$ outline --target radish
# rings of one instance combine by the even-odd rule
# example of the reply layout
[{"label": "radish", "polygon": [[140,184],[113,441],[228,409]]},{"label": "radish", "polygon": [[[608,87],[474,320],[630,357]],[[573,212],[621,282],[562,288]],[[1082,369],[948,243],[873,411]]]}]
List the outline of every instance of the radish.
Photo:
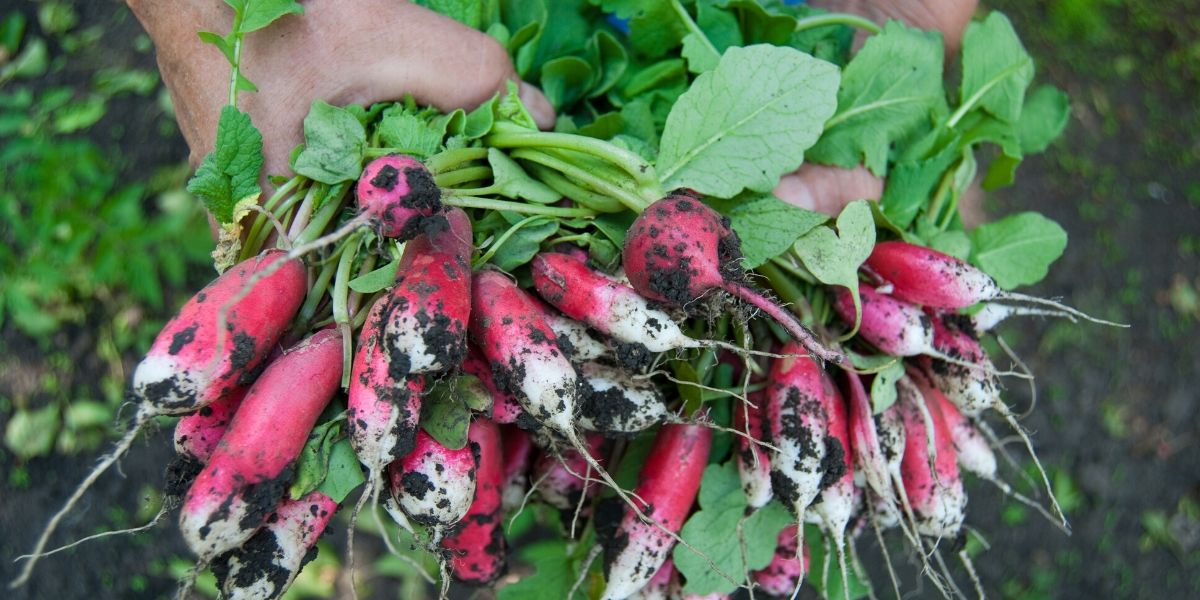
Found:
[{"label": "radish", "polygon": [[501,425],[501,435],[503,446],[504,481],[502,493],[502,510],[508,512],[520,506],[524,501],[528,484],[528,478],[527,474],[532,456],[533,446],[530,436],[524,431],[515,426],[509,425]]},{"label": "radish", "polygon": [[459,522],[467,513],[475,494],[476,484],[476,465],[475,454],[478,450],[478,442],[470,442],[459,450],[446,448],[423,430],[418,430],[414,451],[388,466],[393,498],[404,513],[419,523],[434,528],[433,543],[439,542],[446,529]]},{"label": "radish", "polygon": [[509,424],[516,423],[523,411],[513,394],[504,389],[496,384],[491,368],[476,347],[471,346],[462,365],[462,371],[479,379],[492,396],[492,420],[499,424]]},{"label": "radish", "polygon": [[206,463],[214,450],[246,393],[246,388],[238,388],[196,412],[179,419],[174,431],[174,443],[177,453],[202,463]]},{"label": "radish", "polygon": [[316,557],[316,543],[337,510],[337,503],[320,491],[313,491],[298,500],[285,499],[267,520],[265,525],[242,546],[218,557],[211,566],[223,598],[230,600],[267,600],[282,597],[304,565]]},{"label": "radish", "polygon": [[471,274],[470,261],[473,250],[470,219],[461,209],[451,207],[444,213],[448,227],[429,231],[411,241],[406,245],[385,317],[385,345],[391,377],[396,381],[417,373],[442,373],[459,366],[466,354],[467,323],[471,309]]},{"label": "radish", "polygon": [[671,558],[667,559],[645,586],[630,596],[630,600],[668,600],[672,598],[672,585],[678,577]]},{"label": "radish", "polygon": [[605,547],[604,571],[607,584],[601,597],[606,600],[626,599],[649,582],[666,561],[675,542],[674,536],[682,526],[696,498],[712,441],[711,430],[699,425],[666,424],[660,428],[641,472],[634,496],[641,511],[654,520],[654,524],[643,522],[635,512],[625,510],[618,526]]},{"label": "radish", "polygon": [[611,434],[632,434],[646,429],[663,420],[667,414],[666,406],[658,389],[650,379],[635,379],[623,370],[597,362],[584,362],[578,366],[581,382],[578,423],[583,429]]},{"label": "radish", "polygon": [[948,428],[938,412],[932,413],[932,433],[929,428],[921,407],[916,405],[923,399],[906,394],[897,399],[903,421],[906,441],[901,467],[901,480],[916,519],[917,532],[936,538],[957,536],[964,520],[967,499],[958,468],[955,451]]},{"label": "radish", "polygon": [[767,567],[752,573],[755,584],[769,595],[776,596],[787,596],[800,586],[809,567],[809,553],[807,547],[803,547],[802,552],[797,553],[797,525],[793,524],[782,529],[778,536],[776,552]]},{"label": "radish", "polygon": [[[826,398],[833,394],[833,387],[818,364],[808,356],[799,355],[772,361],[766,392],[766,424],[770,439],[777,449],[771,454],[772,488],[775,494],[796,517],[798,523],[804,523],[806,509],[820,493],[825,471],[827,426]],[[786,343],[781,352],[785,355],[801,353],[800,345],[795,341]]]},{"label": "radish", "polygon": [[[576,449],[568,448],[556,455],[546,452],[542,453],[534,463],[533,472],[533,480],[540,496],[548,504],[562,511],[573,511],[580,505],[580,514],[587,515],[587,508],[581,506],[584,502],[595,494],[597,488],[590,479],[595,476],[590,472],[589,462]],[[603,448],[605,441],[602,435],[589,433],[583,437],[590,456],[602,465],[604,461]]]},{"label": "radish", "polygon": [[843,590],[848,600],[849,596],[848,574],[846,559],[846,529],[855,511],[857,489],[854,484],[853,457],[850,442],[849,417],[845,403],[835,387],[830,386],[829,392],[819,396],[826,416],[826,452],[822,466],[823,474],[820,493],[810,507],[834,547],[842,576]]},{"label": "radish", "polygon": [[1050,300],[1003,290],[992,277],[964,261],[929,248],[900,241],[877,242],[865,263],[869,270],[893,286],[891,294],[902,300],[932,308],[947,309],[961,309],[981,302],[994,301],[1024,302],[1050,306],[1064,316],[1076,317],[1102,324],[1124,327],[1120,324],[1093,318],[1077,310]]},{"label": "radish", "polygon": [[357,203],[364,213],[369,214],[377,224],[381,235],[388,238],[397,238],[402,241],[409,240],[428,227],[430,218],[442,210],[441,193],[432,176],[423,163],[409,156],[396,154],[376,158],[366,165],[356,185]]},{"label": "radish", "polygon": [[895,502],[895,496],[888,468],[888,463],[883,451],[873,415],[873,408],[870,397],[857,373],[845,371],[847,405],[849,410],[849,428],[851,439],[850,445],[854,459],[854,465],[863,476],[868,487],[887,502]]},{"label": "radish", "polygon": [[589,332],[587,326],[571,318],[556,314],[549,307],[543,314],[546,322],[555,333],[559,340],[560,344],[569,344],[571,360],[575,362],[590,361],[602,358],[612,353],[607,346],[593,337]]},{"label": "radish", "polygon": [[342,349],[340,336],[336,330],[326,329],[306,339],[271,363],[248,392],[212,456],[187,493],[181,513],[180,526],[189,548],[205,562],[240,545],[250,538],[281,499],[292,476],[292,464],[302,449],[314,424],[338,388],[341,377]]},{"label": "radish", "polygon": [[[737,448],[735,455],[742,487],[748,506],[756,509],[765,506],[773,497],[771,482],[771,467],[767,452],[752,440],[745,437],[738,436],[736,440]],[[749,396],[750,403],[734,404],[734,427],[756,441],[767,437],[763,427],[763,415],[765,407],[765,398],[763,392],[752,392]]]},{"label": "radish", "polygon": [[839,364],[846,358],[839,352],[825,347],[787,311],[746,285],[739,239],[729,227],[729,221],[693,197],[677,194],[656,201],[638,216],[627,232],[622,254],[624,267],[633,288],[644,297],[684,308],[715,290],[722,290],[749,303],[768,315],[782,326],[811,353],[823,360]]},{"label": "radish", "polygon": [[1074,321],[1074,317],[1051,310],[1041,309],[1033,307],[1008,305],[991,302],[982,304],[979,310],[969,315],[972,330],[978,335],[991,330],[1004,320],[1012,316],[1047,316],[1064,317]]},{"label": "radish", "polygon": [[501,497],[504,481],[504,470],[501,434],[496,424],[485,418],[476,418],[471,424],[468,433],[471,444],[478,449],[475,494],[465,517],[442,542],[443,546],[450,550],[450,568],[455,579],[471,584],[485,585],[494,581],[501,575],[506,563],[505,538],[500,524],[501,512]]}]

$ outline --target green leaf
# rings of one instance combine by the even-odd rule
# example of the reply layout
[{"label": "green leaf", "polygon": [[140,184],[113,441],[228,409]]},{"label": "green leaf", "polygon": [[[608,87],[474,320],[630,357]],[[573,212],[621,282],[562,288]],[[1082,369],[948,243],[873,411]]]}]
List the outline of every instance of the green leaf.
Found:
[{"label": "green leaf", "polygon": [[889,150],[892,145],[930,122],[930,113],[943,95],[942,76],[943,53],[941,35],[910,28],[891,20],[880,34],[870,37],[844,70],[838,96],[838,111],[828,122],[820,140],[809,153],[810,160],[850,168],[862,163],[877,175],[886,175]]},{"label": "green leaf", "polygon": [[893,224],[901,228],[907,228],[923,209],[927,207],[935,189],[943,177],[946,171],[959,155],[957,146],[951,145],[936,155],[926,160],[899,163],[891,170],[880,203],[883,212]]},{"label": "green leaf", "polygon": [[[870,595],[870,588],[858,578],[853,568],[848,569],[847,580],[849,589],[848,593],[844,592],[842,579],[839,573],[836,553],[826,556],[825,549],[829,545],[823,542],[825,536],[816,525],[805,525],[804,541],[810,555],[810,564],[805,580],[816,589],[820,597],[832,600],[845,599],[856,600]],[[825,562],[827,558],[830,562],[827,569]],[[823,575],[829,573],[828,578]]]},{"label": "green leaf", "polygon": [[202,41],[217,47],[231,65],[234,61],[234,52],[232,44],[224,37],[214,32],[202,31],[197,34]]},{"label": "green leaf", "polygon": [[586,49],[590,62],[593,66],[594,78],[588,96],[593,97],[601,96],[609,90],[621,79],[629,65],[629,58],[623,44],[612,35],[606,31],[601,30],[596,32],[589,40]]},{"label": "green leaf", "polygon": [[454,386],[448,381],[440,381],[429,390],[423,400],[420,421],[421,426],[428,434],[445,447],[456,450],[466,447],[468,428],[471,418],[471,410],[454,392]]},{"label": "green leaf", "polygon": [[352,279],[347,283],[351,290],[364,294],[371,294],[384,289],[392,285],[395,280],[399,265],[399,260],[384,265],[358,277]]},{"label": "green leaf", "polygon": [[537,219],[527,223],[512,233],[505,243],[497,250],[491,260],[495,264],[502,270],[511,271],[528,262],[540,249],[541,243],[557,232],[559,228],[558,222],[550,219]]},{"label": "green leaf", "polygon": [[4,444],[14,454],[24,460],[47,454],[52,450],[59,428],[59,410],[57,404],[49,404],[36,410],[18,410],[12,416],[5,427]]},{"label": "green leaf", "polygon": [[870,393],[873,409],[873,414],[880,414],[889,408],[897,399],[896,381],[904,375],[904,367],[902,361],[894,359],[881,370],[876,373],[871,385]]},{"label": "green leaf", "polygon": [[496,593],[498,600],[538,600],[546,598],[567,598],[576,578],[574,570],[568,557],[571,551],[564,540],[553,540],[530,544],[520,551],[520,557],[535,569],[532,573],[509,585],[503,587]]},{"label": "green leaf", "polygon": [[1011,215],[1003,219],[980,226],[970,234],[973,247],[971,262],[993,277],[1003,289],[1010,290],[1019,286],[1033,284],[1045,277],[1049,266],[1061,255],[1067,244],[1067,234],[1058,224],[1036,212],[1024,212]]},{"label": "green leaf", "polygon": [[316,100],[304,120],[305,147],[296,160],[295,169],[297,173],[316,181],[332,185],[337,183],[356,179],[361,171],[366,140],[365,128],[350,111]]},{"label": "green leaf", "polygon": [[318,488],[324,480],[329,470],[330,455],[336,442],[342,437],[342,420],[333,420],[317,426],[311,431],[300,455],[296,460],[296,471],[289,489],[289,496],[293,499],[298,499]]},{"label": "green leaf", "polygon": [[648,2],[640,0],[605,0],[601,4],[603,11],[615,13],[618,18],[628,19],[629,35],[629,42],[638,53],[651,57],[661,56],[679,44],[687,30],[685,26],[668,1],[656,0]]},{"label": "green leaf", "polygon": [[[691,516],[680,531],[680,536],[700,552],[707,556],[725,573],[735,577],[747,571],[764,568],[773,557],[779,532],[792,521],[792,516],[776,501],[746,516],[747,505],[733,461],[722,465],[709,465],[705,470],[698,499],[702,509]],[[672,552],[676,567],[688,580],[683,593],[702,595],[715,593],[724,594],[733,592],[737,587],[711,568],[708,562],[694,551],[678,544]]]},{"label": "green leaf", "polygon": [[715,49],[708,40],[694,33],[688,33],[682,40],[681,56],[687,61],[688,70],[693,73],[703,73],[716,68],[721,56]]},{"label": "green leaf", "polygon": [[963,71],[960,101],[963,106],[978,106],[1005,122],[1014,123],[1020,116],[1026,89],[1032,80],[1034,70],[1033,61],[1021,43],[1008,18],[999,12],[992,12],[985,20],[968,25],[963,40]]},{"label": "green leaf", "polygon": [[440,151],[447,124],[445,120],[430,121],[408,111],[401,105],[397,105],[384,111],[376,130],[380,141],[385,147],[393,148],[402,153],[414,155],[419,158],[426,158]]},{"label": "green leaf", "polygon": [[288,14],[301,15],[304,11],[303,6],[294,0],[242,0],[238,2],[233,2],[232,5],[240,4],[244,5],[243,19],[241,25],[241,33],[247,33],[262,29],[281,17]]},{"label": "green leaf", "polygon": [[526,128],[537,131],[537,125],[519,98],[519,91],[517,85],[509,80],[506,92],[495,105],[495,119],[503,121],[509,121]]},{"label": "green leaf", "polygon": [[803,161],[804,153],[817,139],[824,123],[836,108],[836,92],[839,78],[836,67],[789,48],[759,45],[727,50],[715,70],[701,74],[675,104],[668,117],[662,137],[657,168],[666,189],[691,188],[704,195],[729,198],[746,188],[762,192],[772,190],[782,175],[796,169]]},{"label": "green leaf", "polygon": [[1022,152],[1026,154],[1043,152],[1047,146],[1063,132],[1070,118],[1070,104],[1068,96],[1062,91],[1050,85],[1045,85],[1037,88],[1026,97],[1019,121],[1016,126],[1016,130]]},{"label": "green leaf", "polygon": [[856,332],[858,320],[861,316],[861,301],[859,296],[857,270],[870,254],[875,244],[876,232],[870,208],[864,199],[850,203],[845,207],[836,222],[837,232],[827,227],[816,227],[795,242],[794,251],[804,265],[821,283],[846,287],[851,293],[856,307]]},{"label": "green leaf", "polygon": [[356,488],[365,481],[358,459],[348,438],[344,438],[334,444],[329,456],[326,475],[317,489],[336,502],[341,503]]},{"label": "green leaf", "polygon": [[502,151],[496,148],[488,148],[488,161],[493,173],[493,186],[497,194],[510,198],[527,200],[539,204],[552,204],[562,199],[562,195],[530,176],[511,158]]},{"label": "green leaf", "polygon": [[425,6],[441,14],[452,18],[474,29],[479,29],[482,25],[484,16],[483,12],[487,3],[474,0],[419,0],[418,4]]},{"label": "green leaf", "polygon": [[963,260],[967,259],[971,251],[971,241],[966,232],[959,230],[948,230],[944,231],[940,231],[926,240],[928,247]]},{"label": "green leaf", "polygon": [[471,140],[477,139],[487,134],[491,130],[495,120],[495,105],[498,96],[493,96],[489,100],[467,114],[463,126],[462,135]]},{"label": "green leaf", "polygon": [[770,193],[763,194],[747,193],[733,200],[709,202],[720,212],[730,218],[731,226],[740,239],[744,258],[743,267],[752,269],[787,251],[798,238],[828,220],[828,216],[791,205],[780,200]]},{"label": "green leaf", "polygon": [[588,62],[581,58],[573,56],[564,56],[547,61],[542,67],[541,87],[544,94],[557,111],[572,104],[587,93],[595,75],[591,66]]},{"label": "green leaf", "polygon": [[262,146],[262,136],[252,123],[249,116],[231,105],[223,107],[219,118],[214,150],[205,156],[195,174],[187,183],[187,190],[201,199],[205,206],[220,223],[233,223],[236,205],[241,201],[261,193],[258,182],[263,163]]},{"label": "green leaf", "polygon": [[630,212],[623,211],[618,213],[609,213],[598,216],[593,222],[596,228],[613,242],[617,247],[623,247],[624,243],[625,235],[635,219],[637,215]]}]

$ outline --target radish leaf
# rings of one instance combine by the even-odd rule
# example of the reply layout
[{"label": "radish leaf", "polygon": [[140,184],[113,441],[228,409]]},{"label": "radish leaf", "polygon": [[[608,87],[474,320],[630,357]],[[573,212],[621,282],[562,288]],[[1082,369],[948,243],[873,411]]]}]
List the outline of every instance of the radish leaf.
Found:
[{"label": "radish leaf", "polygon": [[750,193],[728,201],[714,201],[710,203],[719,212],[730,218],[732,228],[738,235],[742,243],[741,249],[744,257],[743,267],[752,269],[785,252],[801,236],[828,220],[828,216],[787,204],[771,194],[756,194]]},{"label": "radish leaf", "polygon": [[663,131],[657,167],[665,189],[691,188],[704,195],[729,198],[746,188],[762,192],[772,190],[782,175],[799,167],[806,151],[817,139],[825,122],[836,108],[836,93],[839,77],[836,67],[790,48],[758,45],[741,48],[730,48],[714,70],[701,74],[671,109]]},{"label": "radish leaf", "polygon": [[866,201],[860,200],[848,204],[836,220],[837,232],[827,227],[816,227],[795,242],[794,251],[806,267],[821,283],[846,287],[852,294],[856,310],[856,322],[853,330],[846,335],[851,337],[857,330],[858,320],[861,316],[861,302],[859,294],[857,270],[870,254],[875,244],[876,234],[873,216]]},{"label": "radish leaf", "polygon": [[[1009,20],[1000,12],[992,12],[984,21],[971,23],[967,28],[963,40],[962,63],[963,72],[959,112],[978,106],[1005,122],[1014,123],[1020,118],[1026,89],[1032,80],[1034,69],[1032,59],[1022,45]],[[955,125],[952,117],[950,125]]]},{"label": "radish leaf", "polygon": [[240,32],[244,34],[264,28],[276,20],[288,14],[301,15],[304,11],[303,6],[294,0],[224,0],[234,9],[242,13]]},{"label": "radish leaf", "polygon": [[970,261],[993,277],[1003,289],[1009,290],[1019,286],[1033,284],[1045,277],[1049,266],[1062,254],[1067,242],[1067,234],[1058,224],[1036,212],[1023,212],[980,226],[970,234],[974,249]]},{"label": "radish leaf", "polygon": [[339,504],[356,488],[365,481],[358,459],[347,437],[334,444],[330,453],[326,474],[317,490]]},{"label": "radish leaf", "polygon": [[891,20],[881,34],[871,37],[845,68],[837,95],[837,112],[828,122],[819,142],[808,152],[811,160],[850,168],[862,163],[879,176],[887,174],[888,155],[893,144],[928,122],[931,111],[942,100],[942,42],[939,35],[910,28]]},{"label": "radish leaf", "polygon": [[187,184],[187,190],[201,199],[205,206],[220,223],[226,224],[234,222],[235,205],[241,200],[261,192],[258,181],[263,166],[262,145],[262,136],[254,126],[249,116],[232,106],[227,105],[221,110],[213,151],[206,155],[194,175]]},{"label": "radish leaf", "polygon": [[296,160],[295,171],[313,180],[331,185],[356,179],[361,172],[366,139],[365,130],[356,117],[347,110],[316,100],[304,120],[305,146]]}]

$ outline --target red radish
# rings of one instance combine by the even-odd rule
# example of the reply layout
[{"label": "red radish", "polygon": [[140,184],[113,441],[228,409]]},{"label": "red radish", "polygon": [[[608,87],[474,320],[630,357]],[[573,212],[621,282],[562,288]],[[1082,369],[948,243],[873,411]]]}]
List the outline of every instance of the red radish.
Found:
[{"label": "red radish", "polygon": [[227,428],[230,421],[246,393],[246,388],[238,388],[194,413],[180,418],[174,430],[174,443],[177,453],[182,456],[186,456],[202,464],[207,462]]},{"label": "red radish", "polygon": [[1001,322],[1011,316],[1044,316],[1065,317],[1073,321],[1074,317],[1050,310],[1040,309],[1032,307],[1007,305],[991,302],[983,303],[979,310],[969,315],[972,330],[978,334],[992,330]]},{"label": "red radish", "polygon": [[900,241],[877,242],[865,264],[870,270],[892,286],[891,292],[896,298],[931,308],[957,309],[988,301],[1014,301],[1047,305],[1067,316],[1076,317],[1107,325],[1124,326],[1119,324],[1093,318],[1077,310],[1046,299],[1005,291],[988,275],[965,261],[929,248]]},{"label": "red radish", "polygon": [[529,434],[515,426],[509,425],[501,425],[503,448],[504,482],[502,493],[502,510],[508,512],[520,506],[524,501],[529,482],[527,476],[533,452],[533,444]]},{"label": "red radish", "polygon": [[663,420],[667,414],[666,406],[658,389],[650,379],[634,379],[622,369],[595,362],[584,362],[578,366],[581,383],[578,422],[583,429],[611,434],[632,434],[646,429]]},{"label": "red radish", "polygon": [[648,300],[631,287],[615,282],[567,255],[555,253],[543,253],[534,257],[531,263],[534,285],[541,297],[571,318],[581,321],[601,332],[623,342],[643,344],[650,352],[662,352],[682,348],[710,347],[711,343],[691,339],[685,335],[667,312],[651,307]]},{"label": "red radish", "polygon": [[494,581],[502,574],[506,561],[505,539],[501,525],[501,496],[504,480],[503,450],[500,431],[496,424],[485,418],[476,418],[472,423],[468,433],[471,443],[478,448],[475,494],[465,517],[451,534],[442,540],[442,545],[451,551],[450,558],[451,572],[456,579],[470,584],[485,585]]},{"label": "red radish", "polygon": [[674,597],[671,595],[673,582],[678,578],[671,558],[667,558],[663,564],[644,587],[630,596],[630,600],[669,600]]},{"label": "red radish", "polygon": [[[589,462],[575,449],[567,448],[558,456],[548,453],[541,454],[534,464],[533,479],[540,495],[547,504],[564,511],[572,511],[584,500],[595,494],[597,487],[590,481],[581,479],[595,477],[590,471]],[[603,464],[603,456],[602,449],[605,441],[602,435],[590,433],[583,436],[589,453],[597,462]],[[586,514],[586,507],[581,510],[581,514]]]},{"label": "red radish", "polygon": [[772,361],[766,392],[766,424],[770,439],[777,449],[771,454],[772,488],[775,494],[796,517],[799,524],[804,522],[806,509],[820,492],[825,468],[827,420],[825,399],[833,394],[833,387],[819,365],[809,357],[801,354],[802,350],[797,342],[787,342],[780,353],[797,355]]},{"label": "red radish", "polygon": [[382,236],[403,241],[413,238],[425,228],[429,219],[442,210],[441,193],[432,176],[424,164],[412,157],[398,154],[376,158],[366,165],[356,186],[357,202],[363,212],[369,214],[377,222]]},{"label": "red radish", "polygon": [[677,194],[655,202],[639,215],[627,232],[623,252],[623,265],[634,289],[644,297],[684,308],[715,290],[722,290],[749,303],[768,315],[782,326],[810,352],[826,362],[841,363],[845,357],[839,352],[825,347],[787,311],[746,285],[746,275],[741,265],[740,241],[725,218],[693,197]]},{"label": "red radish", "polygon": [[[742,487],[748,505],[752,508],[760,508],[768,504],[773,497],[770,475],[771,471],[770,462],[766,451],[752,440],[740,436],[736,438],[737,450],[735,455]],[[765,395],[761,392],[752,392],[749,396],[750,403],[734,404],[734,428],[757,440],[762,440],[767,437],[763,427],[763,415],[765,408]]]},{"label": "red radish", "polygon": [[769,565],[761,570],[753,572],[754,583],[771,596],[788,596],[801,584],[809,566],[809,553],[806,545],[800,553],[797,552],[797,526],[793,524],[784,528],[778,535],[776,551]]},{"label": "red radish", "polygon": [[825,459],[822,466],[823,471],[822,490],[810,507],[822,528],[833,544],[841,571],[844,593],[849,597],[848,575],[846,559],[846,529],[856,509],[857,489],[854,484],[853,457],[850,444],[849,417],[845,403],[835,388],[831,386],[830,392],[821,396],[827,423]]},{"label": "red radish", "polygon": [[554,313],[552,309],[547,309],[544,313],[544,318],[559,339],[561,344],[568,342],[571,348],[570,357],[573,362],[589,361],[599,359],[611,353],[608,347],[593,337],[589,332],[586,325],[570,318]]},{"label": "red radish", "polygon": [[404,512],[416,522],[434,528],[434,542],[440,541],[441,533],[461,520],[469,509],[476,490],[476,469],[475,454],[479,444],[472,442],[457,450],[446,448],[423,430],[418,430],[415,447],[411,453],[388,466],[394,500]]},{"label": "red radish", "polygon": [[633,512],[626,509],[616,531],[605,546],[604,569],[607,584],[601,598],[608,600],[627,598],[647,584],[667,559],[676,539],[666,532],[677,534],[693,505],[699,488],[712,440],[711,429],[696,425],[667,424],[660,428],[641,472],[634,496],[640,510],[654,520],[654,524],[644,522]]},{"label": "red radish", "polygon": [[491,368],[475,346],[471,346],[467,356],[462,365],[463,372],[479,379],[492,396],[492,421],[501,424],[509,424],[516,423],[522,411],[521,407],[514,396],[509,392],[496,384]]},{"label": "red radish", "polygon": [[204,562],[237,547],[250,538],[281,499],[292,476],[292,467],[318,417],[339,387],[342,361],[341,337],[336,330],[328,329],[314,334],[272,362],[250,389],[209,461],[185,496],[179,526],[188,545]]},{"label": "red radish", "polygon": [[[915,404],[924,400],[906,395],[897,400],[903,420],[906,440],[901,469],[901,479],[916,519],[917,532],[925,535],[938,538],[958,536],[964,519],[967,499],[957,464],[956,454],[947,426],[939,413],[932,413],[932,440],[921,408]],[[930,453],[930,441],[935,452]]]},{"label": "red radish", "polygon": [[431,230],[411,241],[406,245],[385,317],[385,345],[391,377],[396,380],[418,373],[441,373],[459,366],[466,354],[467,324],[471,309],[471,272],[470,261],[473,250],[470,220],[461,209],[451,207],[444,213],[448,227]]},{"label": "red radish", "polygon": [[219,557],[213,563],[212,568],[223,598],[230,600],[267,600],[282,597],[304,565],[316,557],[316,543],[337,510],[337,503],[320,491],[313,491],[298,500],[285,499],[268,519],[265,525],[242,546]]},{"label": "red radish", "polygon": [[855,467],[862,473],[868,487],[887,502],[894,502],[895,498],[887,461],[882,449],[873,414],[873,407],[870,396],[858,375],[850,371],[845,371],[847,405],[849,410],[849,428]]}]

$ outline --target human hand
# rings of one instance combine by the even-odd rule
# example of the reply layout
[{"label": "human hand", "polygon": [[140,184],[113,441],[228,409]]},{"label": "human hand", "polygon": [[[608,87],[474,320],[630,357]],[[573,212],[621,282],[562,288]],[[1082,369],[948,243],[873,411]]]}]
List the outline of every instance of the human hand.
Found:
[{"label": "human hand", "polygon": [[[794,205],[832,215],[837,215],[846,204],[859,199],[880,199],[885,182],[862,166],[850,169],[805,163],[800,169],[783,177],[774,191],[777,197]],[[941,31],[946,45],[946,56],[953,56],[957,51],[966,27],[977,6],[977,0],[812,0],[809,4],[826,9],[862,15],[880,23],[890,18],[900,19],[913,26],[923,29]],[[978,222],[977,203],[966,199],[959,205],[969,214],[964,215],[964,221]]]},{"label": "human hand", "polygon": [[[517,77],[506,52],[493,38],[415,4],[393,0],[307,0],[303,16],[285,16],[267,28],[245,36],[242,71],[261,91],[241,94],[238,102],[264,136],[264,175],[286,173],[289,151],[302,141],[302,124],[312,102],[319,99],[334,105],[363,104],[398,99],[411,92],[417,101],[446,111],[477,106]],[[174,104],[177,120],[191,152],[191,161],[194,166],[213,148],[219,114],[228,97],[229,64],[218,50],[197,38],[198,31],[228,32],[233,12],[223,1],[127,0],[155,43],[161,72]],[[521,83],[521,97],[540,126],[553,126],[553,108],[537,88]]]}]

